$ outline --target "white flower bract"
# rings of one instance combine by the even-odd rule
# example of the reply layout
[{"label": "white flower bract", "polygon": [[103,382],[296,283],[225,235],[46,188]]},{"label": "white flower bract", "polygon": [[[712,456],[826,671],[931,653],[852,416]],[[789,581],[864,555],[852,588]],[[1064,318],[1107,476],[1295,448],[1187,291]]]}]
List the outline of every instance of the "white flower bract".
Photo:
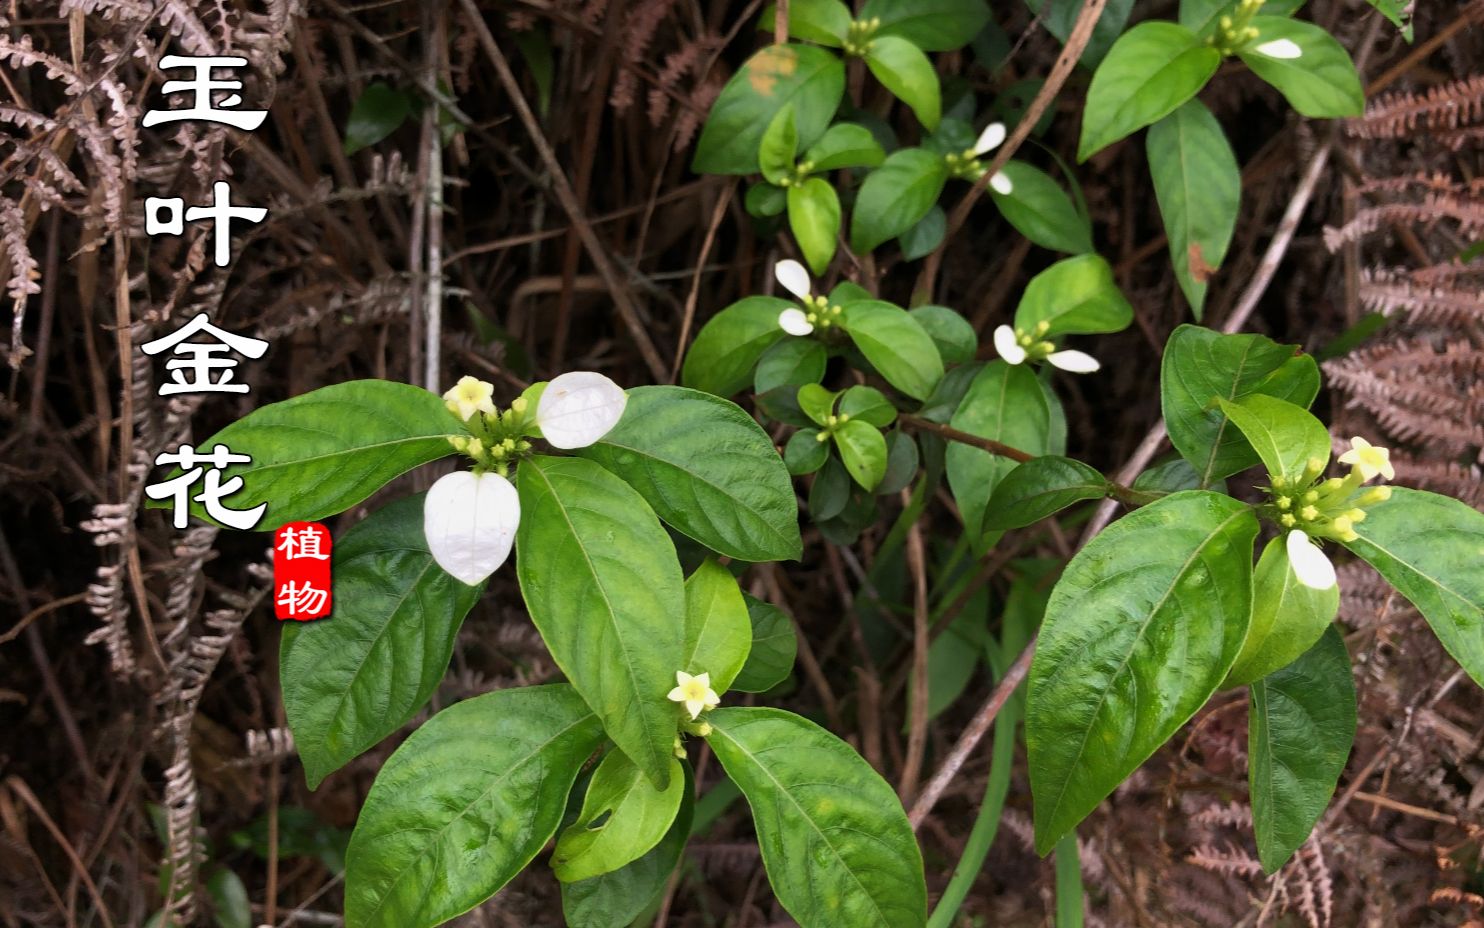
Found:
[{"label": "white flower bract", "polygon": [[1289,60],[1300,58],[1303,53],[1301,47],[1291,40],[1286,38],[1281,38],[1261,43],[1253,48],[1254,52],[1274,59]]},{"label": "white flower bract", "polygon": [[557,448],[567,450],[586,447],[601,439],[619,422],[626,406],[627,396],[619,386],[606,376],[594,372],[578,371],[563,374],[550,381],[539,400],[535,420],[547,442]]},{"label": "white flower bract", "polygon": [[997,172],[990,178],[989,185],[996,192],[1004,196],[1010,196],[1013,192],[1013,184],[1009,177],[1002,173]]},{"label": "white flower bract", "polygon": [[814,326],[803,311],[797,308],[788,308],[779,313],[778,324],[787,334],[800,337],[810,335],[814,330]]},{"label": "white flower bract", "polygon": [[1007,132],[1005,125],[1001,122],[996,121],[989,124],[978,136],[972,150],[976,156],[982,155],[999,147],[1006,140]]},{"label": "white flower bract", "polygon": [[666,695],[669,700],[679,703],[683,703],[692,720],[696,719],[703,710],[713,708],[720,703],[720,697],[710,686],[708,673],[702,673],[694,676],[684,671],[677,671],[676,675],[677,685]]},{"label": "white flower bract", "polygon": [[459,471],[440,478],[427,493],[424,504],[424,533],[430,552],[440,567],[463,583],[476,585],[493,573],[508,557],[520,519],[520,504],[517,491],[507,479],[494,473],[475,474],[468,471]]},{"label": "white flower bract", "polygon": [[1059,369],[1073,373],[1091,373],[1100,370],[1100,364],[1096,359],[1082,351],[1074,350],[1062,350],[1048,354],[1046,361]]},{"label": "white flower bract", "polygon": [[1014,366],[1023,363],[1027,357],[1027,350],[1019,344],[1015,331],[1008,325],[1000,325],[993,331],[993,343],[997,352],[1001,358]]},{"label": "white flower bract", "polygon": [[1337,582],[1335,568],[1329,559],[1310,539],[1306,533],[1300,530],[1291,530],[1286,537],[1286,549],[1291,566],[1297,578],[1303,585],[1318,590],[1326,590],[1334,587]]},{"label": "white flower bract", "polygon": [[785,259],[776,263],[774,269],[775,277],[781,286],[801,301],[809,300],[811,293],[811,282],[808,272],[801,263],[793,259]]}]

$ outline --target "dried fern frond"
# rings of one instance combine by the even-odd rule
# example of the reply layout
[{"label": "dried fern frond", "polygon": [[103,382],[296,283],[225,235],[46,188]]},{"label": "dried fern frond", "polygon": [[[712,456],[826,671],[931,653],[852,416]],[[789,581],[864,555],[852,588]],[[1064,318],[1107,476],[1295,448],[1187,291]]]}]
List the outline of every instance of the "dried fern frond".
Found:
[{"label": "dried fern frond", "polygon": [[1431,130],[1451,130],[1476,122],[1484,115],[1484,75],[1475,75],[1436,86],[1422,93],[1400,92],[1385,95],[1371,102],[1364,115],[1345,121],[1345,131],[1353,137],[1370,139],[1405,138],[1413,136],[1419,127]]},{"label": "dried fern frond", "polygon": [[1445,282],[1423,276],[1422,272],[1385,268],[1370,268],[1362,270],[1359,291],[1361,302],[1367,309],[1389,315],[1402,310],[1412,322],[1462,325],[1484,318],[1484,281],[1461,279],[1462,275],[1455,275],[1453,282]]}]

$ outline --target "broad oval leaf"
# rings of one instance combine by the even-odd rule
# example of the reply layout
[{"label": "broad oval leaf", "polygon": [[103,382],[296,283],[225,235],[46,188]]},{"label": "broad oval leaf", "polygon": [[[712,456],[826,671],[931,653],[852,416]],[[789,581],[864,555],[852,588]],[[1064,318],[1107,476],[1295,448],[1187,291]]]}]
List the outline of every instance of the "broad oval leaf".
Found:
[{"label": "broad oval leaf", "polygon": [[631,388],[623,420],[600,441],[577,453],[602,465],[631,485],[666,523],[720,554],[752,562],[797,559],[802,551],[796,500],[786,468],[768,436],[756,422],[732,402],[704,393],[672,385]]},{"label": "broad oval leaf", "polygon": [[863,420],[852,420],[838,427],[834,433],[834,439],[842,462],[856,483],[868,491],[875,489],[885,475],[887,463],[887,449],[884,437],[878,428]]},{"label": "broad oval leaf", "polygon": [[897,410],[880,391],[866,386],[856,385],[850,387],[843,392],[838,405],[839,412],[842,416],[846,415],[878,427],[886,427],[896,420]]},{"label": "broad oval leaf", "polygon": [[775,115],[769,123],[761,138],[758,155],[760,171],[769,184],[781,185],[794,168],[797,153],[798,141],[794,118],[794,106],[786,103]]},{"label": "broad oval leaf", "polygon": [[805,152],[804,160],[808,163],[810,171],[819,172],[858,167],[876,167],[884,161],[885,153],[881,145],[866,127],[854,123],[842,122],[831,126],[818,141]]},{"label": "broad oval leaf", "polygon": [[852,250],[858,254],[866,254],[881,244],[912,229],[936,203],[948,176],[942,155],[920,148],[908,148],[896,151],[887,157],[881,165],[866,176],[857,194],[851,222],[850,240]]},{"label": "broad oval leaf", "polygon": [[[951,427],[981,437],[996,440],[1034,455],[1049,452],[1052,413],[1047,396],[1033,372],[1024,365],[1010,365],[1002,360],[988,363],[975,377],[949,423]],[[985,531],[984,517],[989,501],[1000,482],[1016,465],[1015,461],[954,441],[948,445],[945,461],[949,485],[963,518],[966,532],[972,539],[981,539]]]},{"label": "broad oval leaf", "polygon": [[495,691],[461,702],[435,715],[404,742],[381,769],[362,808],[346,854],[346,923],[355,928],[430,928],[473,908],[499,890],[534,858],[558,828],[572,783],[585,760],[600,745],[604,733],[597,719],[570,686],[560,684]]},{"label": "broad oval leaf", "polygon": [[1476,683],[1484,687],[1484,515],[1462,502],[1430,492],[1395,487],[1389,501],[1366,508],[1367,518],[1354,526],[1360,538],[1345,546],[1370,564],[1422,613],[1445,648]]},{"label": "broad oval leaf", "polygon": [[763,133],[779,110],[792,102],[799,147],[807,148],[825,131],[841,100],[844,88],[844,65],[838,57],[826,49],[801,44],[769,45],[753,55],[724,87],[711,108],[698,142],[691,169],[702,174],[748,174],[759,170],[758,151]]},{"label": "broad oval leaf", "polygon": [[991,530],[1006,530],[1028,526],[1079,501],[1103,498],[1107,491],[1107,482],[1100,472],[1084,463],[1064,457],[1046,455],[1020,464],[1008,473],[995,489],[984,515],[984,527]]},{"label": "broad oval leaf", "polygon": [[1218,121],[1200,101],[1192,99],[1152,126],[1145,141],[1150,170],[1177,280],[1197,320],[1201,319],[1209,280],[1225,259],[1240,209],[1241,180],[1239,164]]},{"label": "broad oval leaf", "polygon": [[1094,251],[1090,222],[1077,209],[1069,196],[1052,177],[1040,169],[1022,161],[1010,160],[1001,171],[1012,183],[1011,193],[1004,195],[990,186],[989,191],[997,207],[1011,225],[1034,243],[1046,248],[1071,254],[1082,254]]},{"label": "broad oval leaf", "polygon": [[841,216],[839,199],[833,187],[824,178],[812,177],[787,189],[787,201],[790,226],[808,265],[814,274],[823,275],[835,254]]},{"label": "broad oval leaf", "polygon": [[682,369],[681,382],[686,386],[725,397],[733,395],[748,386],[752,378],[753,368],[766,350],[786,335],[778,323],[780,312],[798,306],[793,301],[767,296],[752,296],[734,303],[719,312],[701,328],[687,353]]},{"label": "broad oval leaf", "polygon": [[[1278,89],[1298,113],[1311,118],[1335,118],[1362,115],[1366,98],[1356,67],[1343,46],[1325,30],[1314,24],[1284,17],[1263,15],[1252,18],[1252,26],[1259,31],[1258,37],[1238,54],[1254,73]],[[1293,58],[1272,57],[1258,50],[1268,43],[1283,40],[1293,43],[1301,50],[1301,56]]]},{"label": "broad oval leaf", "polygon": [[792,671],[797,653],[797,639],[793,624],[786,614],[773,605],[744,594],[751,627],[752,640],[747,661],[732,683],[732,689],[742,692],[760,693],[768,691],[785,680]]},{"label": "broad oval leaf", "polygon": [[346,154],[353,154],[384,139],[401,126],[412,113],[412,100],[408,94],[380,82],[376,82],[367,86],[352,106],[346,125],[343,147]]},{"label": "broad oval leaf", "polygon": [[522,462],[517,473],[522,515],[516,541],[518,578],[528,610],[558,666],[603,722],[608,735],[660,789],[668,784],[676,715],[666,697],[683,658],[684,620],[683,578],[672,542],[644,499],[630,486],[594,462],[578,458],[535,456]]},{"label": "broad oval leaf", "polygon": [[914,261],[926,256],[939,247],[946,235],[947,215],[940,205],[934,204],[925,216],[909,229],[897,238],[903,261]]},{"label": "broad oval leaf", "polygon": [[984,0],[867,0],[859,15],[862,20],[880,19],[880,25],[876,32],[877,36],[900,36],[924,51],[949,51],[962,47],[974,39],[989,21],[990,12]]},{"label": "broad oval leaf", "polygon": [[661,841],[673,823],[685,793],[687,782],[679,760],[671,757],[669,784],[664,790],[657,789],[622,751],[612,750],[600,762],[590,780],[578,818],[560,834],[552,858],[552,868],[562,882],[576,882],[612,872],[640,858]]},{"label": "broad oval leaf", "polygon": [[978,347],[977,335],[972,325],[958,312],[948,307],[933,305],[924,305],[910,309],[909,313],[929,335],[937,347],[944,364],[963,364],[973,361]]},{"label": "broad oval leaf", "polygon": [[333,546],[334,620],[286,625],[280,642],[280,678],[285,711],[310,789],[315,789],[326,776],[401,727],[428,701],[448,668],[459,626],[483,591],[483,583],[471,587],[453,578],[436,565],[422,534],[423,493],[390,503],[347,531]]},{"label": "broad oval leaf", "polygon": [[829,442],[820,440],[821,433],[818,429],[807,428],[796,431],[789,439],[783,452],[785,464],[791,476],[801,476],[814,473],[824,466],[829,457],[830,447]]},{"label": "broad oval leaf", "polygon": [[1312,469],[1317,472],[1329,461],[1331,449],[1330,435],[1323,424],[1306,409],[1289,402],[1261,394],[1254,394],[1235,401],[1219,400],[1220,407],[1227,417],[1245,436],[1270,474],[1295,482],[1314,461],[1321,465]]},{"label": "broad oval leaf", "polygon": [[936,129],[941,117],[941,90],[936,72],[923,50],[905,38],[887,34],[871,39],[865,59],[872,73],[891,93],[910,107],[922,125],[929,131]]},{"label": "broad oval leaf", "polygon": [[1095,72],[1089,87],[1077,160],[1082,162],[1109,145],[1166,116],[1195,95],[1220,66],[1221,53],[1205,43],[1191,31],[1173,22],[1147,21],[1130,28],[1114,44]]},{"label": "broad oval leaf", "polygon": [[1295,661],[1251,685],[1249,717],[1249,781],[1254,831],[1260,860],[1269,875],[1283,866],[1306,839],[1326,807],[1346,764],[1356,732],[1356,699],[1349,657],[1339,630],[1331,625],[1316,644]]},{"label": "broad oval leaf", "polygon": [[1223,686],[1231,686],[1252,683],[1286,666],[1310,649],[1334,620],[1339,608],[1339,586],[1319,590],[1299,582],[1289,560],[1284,539],[1280,537],[1271,540],[1264,549],[1254,573],[1253,618],[1241,651]]},{"label": "broad oval leaf", "polygon": [[716,561],[708,558],[685,582],[685,639],[684,660],[679,668],[693,674],[708,673],[712,689],[720,695],[726,692],[746,662],[752,643],[752,629],[746,604],[736,578]]},{"label": "broad oval leaf", "polygon": [[821,343],[811,338],[787,338],[774,344],[759,358],[754,375],[754,389],[756,393],[764,393],[784,385],[800,385],[819,382],[825,374],[828,358],[827,352]]},{"label": "broad oval leaf", "polygon": [[1016,328],[1032,334],[1040,323],[1045,322],[1049,328],[1039,337],[1053,339],[1066,334],[1096,334],[1122,331],[1133,321],[1133,309],[1116,284],[1111,266],[1097,254],[1086,254],[1060,260],[1038,274],[1028,283],[1016,310],[1014,321]]},{"label": "broad oval leaf", "polygon": [[896,793],[864,759],[836,736],[799,716],[773,708],[721,708],[707,715],[715,730],[707,740],[733,782],[740,788],[751,807],[766,870],[780,904],[805,928],[913,928],[926,922],[926,893],[921,853]]},{"label": "broad oval leaf", "polygon": [[1026,730],[1037,852],[1046,854],[1201,707],[1222,682],[1240,650],[1248,629],[1252,605],[1252,550],[1259,524],[1250,506],[1207,490],[1176,493],[1123,517],[1099,534],[1072,559],[1052,593],[1029,674]]},{"label": "broad oval leaf", "polygon": [[[802,39],[831,47],[839,47],[847,35],[852,18],[850,10],[841,0],[790,0],[787,5],[787,25],[789,34]],[[770,31],[776,30],[777,5],[769,4],[759,18],[758,28]]]},{"label": "broad oval leaf", "polygon": [[877,300],[858,300],[844,306],[845,326],[852,341],[870,363],[890,384],[915,399],[926,399],[944,374],[942,359],[931,337],[908,312],[892,304]]}]

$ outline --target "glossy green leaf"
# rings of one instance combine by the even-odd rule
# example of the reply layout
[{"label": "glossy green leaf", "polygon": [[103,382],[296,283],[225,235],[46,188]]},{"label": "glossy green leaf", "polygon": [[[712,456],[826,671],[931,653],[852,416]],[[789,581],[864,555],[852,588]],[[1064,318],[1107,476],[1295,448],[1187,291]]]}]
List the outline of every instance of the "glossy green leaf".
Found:
[{"label": "glossy green leaf", "polygon": [[731,780],[742,790],[752,810],[765,867],[778,901],[804,928],[916,928],[926,922],[926,893],[920,849],[895,792],[865,760],[839,738],[801,717],[774,708],[720,708],[708,714],[715,730],[708,740]]},{"label": "glossy green leaf", "polygon": [[864,57],[871,72],[891,93],[910,107],[922,125],[929,131],[936,129],[941,117],[941,91],[937,75],[931,63],[921,48],[904,38],[887,34],[873,38]]},{"label": "glossy green leaf", "polygon": [[394,501],[351,528],[335,542],[333,553],[334,620],[285,624],[281,641],[279,671],[285,711],[310,789],[316,789],[324,777],[401,727],[426,703],[447,671],[458,629],[485,587],[464,585],[437,566],[428,550],[423,531],[423,493]]},{"label": "glossy green leaf", "polygon": [[804,159],[812,172],[822,172],[846,168],[878,166],[885,160],[885,153],[881,145],[866,127],[854,123],[842,122],[831,126],[818,141],[805,152]]},{"label": "glossy green leaf", "polygon": [[737,581],[728,570],[713,559],[708,559],[685,581],[685,640],[684,659],[678,668],[694,674],[709,673],[711,689],[724,695],[747,660],[752,640],[752,630],[747,608]]},{"label": "glossy green leaf", "polygon": [[1161,21],[1145,21],[1123,33],[1097,68],[1089,88],[1077,158],[1081,163],[1107,146],[1166,116],[1195,95],[1215,72],[1221,61],[1221,53],[1179,24]]},{"label": "glossy green leaf", "polygon": [[795,124],[794,106],[790,103],[783,106],[772,118],[762,136],[758,153],[760,171],[769,183],[779,185],[793,172],[798,146],[798,136]]},{"label": "glossy green leaf", "polygon": [[726,84],[712,106],[698,141],[691,169],[700,174],[748,174],[759,170],[758,151],[763,133],[780,108],[793,103],[799,147],[807,147],[820,137],[834,116],[844,90],[844,65],[834,53],[814,46],[789,44],[767,46],[753,55]]},{"label": "glossy green leaf", "polygon": [[939,247],[946,235],[947,227],[947,215],[940,205],[934,204],[923,218],[897,238],[902,252],[902,261],[914,261],[926,256]]},{"label": "glossy green leaf", "polygon": [[377,82],[366,86],[351,108],[346,126],[343,147],[346,154],[351,154],[382,141],[403,124],[412,113],[412,100],[407,93],[393,88],[383,83]]},{"label": "glossy green leaf", "polygon": [[381,769],[363,805],[347,852],[345,922],[356,928],[430,928],[473,908],[494,894],[529,863],[557,830],[576,774],[604,737],[598,720],[571,687],[561,684],[495,691],[461,702],[435,715],[404,742]]},{"label": "glossy green leaf", "polygon": [[686,356],[682,369],[681,382],[685,386],[722,396],[730,396],[747,387],[752,380],[753,369],[764,352],[786,336],[778,321],[780,313],[798,305],[789,300],[764,296],[754,296],[745,298],[723,309],[700,329]]},{"label": "glossy green leaf", "polygon": [[1397,487],[1388,501],[1366,508],[1367,518],[1354,527],[1360,538],[1345,545],[1377,570],[1388,581],[1422,613],[1441,643],[1476,683],[1484,687],[1484,515],[1462,502],[1433,493]]},{"label": "glossy green leaf", "polygon": [[1253,618],[1243,647],[1223,686],[1232,686],[1252,683],[1288,665],[1311,648],[1333,621],[1339,609],[1339,586],[1318,590],[1300,583],[1290,564],[1283,537],[1270,540],[1258,561],[1254,576]]},{"label": "glossy green leaf", "polygon": [[1283,400],[1261,394],[1253,394],[1236,401],[1219,400],[1220,407],[1232,424],[1243,433],[1271,475],[1295,482],[1312,462],[1321,462],[1321,467],[1312,468],[1317,471],[1330,460],[1331,444],[1328,429],[1306,409]]},{"label": "glossy green leaf", "polygon": [[[1240,57],[1254,73],[1278,89],[1298,113],[1311,118],[1335,118],[1362,115],[1365,107],[1365,94],[1356,68],[1348,53],[1338,41],[1322,28],[1314,24],[1289,18],[1263,15],[1252,18],[1252,26],[1260,31],[1258,37],[1240,52]],[[1296,44],[1302,56],[1294,58],[1273,57],[1258,50],[1268,43],[1284,40]]]},{"label": "glossy green leaf", "polygon": [[995,489],[984,515],[984,527],[993,530],[1007,530],[1031,525],[1079,501],[1103,498],[1107,490],[1107,483],[1102,474],[1090,466],[1068,458],[1048,455],[1036,458],[1018,465],[1005,476]]},{"label": "glossy green leaf", "polygon": [[876,36],[900,36],[925,51],[950,51],[961,47],[973,40],[990,20],[990,12],[984,0],[867,0],[858,16],[862,20],[880,19]]},{"label": "glossy green leaf", "polygon": [[852,342],[886,381],[907,395],[917,399],[927,398],[944,374],[942,359],[931,337],[913,317],[900,307],[880,300],[862,300],[847,304],[844,308],[845,325]]},{"label": "glossy green leaf", "polygon": [[773,605],[744,594],[752,630],[752,642],[747,661],[732,684],[732,690],[757,693],[766,692],[785,680],[792,671],[797,653],[797,639],[793,624],[786,614]]},{"label": "glossy green leaf", "polygon": [[801,476],[814,473],[824,466],[829,457],[830,443],[820,440],[821,431],[811,428],[797,430],[789,439],[783,452],[785,464],[791,476]]},{"label": "glossy green leaf", "polygon": [[622,751],[614,750],[608,752],[593,773],[578,818],[560,834],[552,858],[552,868],[559,880],[570,883],[612,872],[640,858],[659,843],[675,821],[687,784],[679,760],[671,756],[668,786],[662,790],[656,788]]},{"label": "glossy green leaf", "polygon": [[602,465],[632,486],[667,524],[720,554],[751,562],[796,559],[801,551],[796,502],[786,470],[769,437],[754,420],[733,403],[699,391],[670,386],[649,386],[630,389],[627,408],[619,424],[599,442],[576,452]]},{"label": "glossy green leaf", "polygon": [[925,305],[910,309],[909,313],[929,335],[937,347],[944,364],[963,364],[973,360],[977,351],[977,336],[971,324],[958,312],[948,307],[933,305]]},{"label": "glossy green leaf", "polygon": [[1252,546],[1259,526],[1250,507],[1229,497],[1207,491],[1186,491],[1161,499],[1114,522],[1073,557],[1052,593],[1029,676],[1026,737],[1034,808],[1036,849],[1044,855],[1203,706],[1225,677],[1246,638],[1252,607]]},{"label": "glossy green leaf", "polygon": [[[292,521],[316,521],[349,509],[409,469],[454,453],[447,437],[468,435],[461,422],[446,408],[441,397],[419,387],[383,380],[356,380],[328,386],[291,399],[262,406],[213,435],[196,448],[202,455],[219,445],[228,446],[232,453],[250,455],[251,463],[231,464],[220,471],[223,485],[240,475],[244,485],[222,501],[231,510],[250,510],[263,502],[269,504],[255,530],[268,532]],[[198,501],[190,503],[190,515],[215,524]],[[172,503],[168,500],[150,502],[148,508],[162,508]],[[169,479],[182,473],[179,467],[171,469]]]},{"label": "glossy green leaf", "polygon": [[779,216],[786,208],[787,198],[785,189],[763,181],[750,186],[744,196],[744,206],[749,215],[761,219]]},{"label": "glossy green leaf", "polygon": [[808,498],[808,506],[811,517],[817,523],[833,518],[841,514],[850,501],[851,489],[851,477],[837,457],[831,457],[815,476]]},{"label": "glossy green leaf", "polygon": [[1408,43],[1412,42],[1414,37],[1414,29],[1412,20],[1414,5],[1407,0],[1367,0],[1371,6],[1378,10],[1397,28]]},{"label": "glossy green leaf", "polygon": [[754,376],[754,391],[763,394],[779,386],[817,383],[824,375],[828,359],[826,350],[821,343],[811,338],[786,338],[776,343],[764,352],[757,364]]},{"label": "glossy green leaf", "polygon": [[[986,365],[975,378],[949,423],[954,428],[984,438],[996,440],[1031,454],[1047,453],[1051,422],[1051,412],[1046,397],[1033,371],[1024,365],[1011,365],[1003,361],[995,361]],[[984,518],[988,504],[999,483],[1016,465],[1015,461],[955,441],[949,444],[946,454],[946,467],[949,485],[962,515],[966,533],[973,539],[980,539],[986,530]]]},{"label": "glossy green leaf", "polygon": [[873,388],[857,385],[845,390],[839,402],[838,409],[840,414],[864,421],[878,427],[886,427],[896,420],[897,411],[881,392]]},{"label": "glossy green leaf", "polygon": [[1161,403],[1171,443],[1194,467],[1205,485],[1256,464],[1259,458],[1240,431],[1229,423],[1216,399],[1234,400],[1259,393],[1307,407],[1318,393],[1319,373],[1313,358],[1300,353],[1298,347],[1281,345],[1257,334],[1226,335],[1196,326],[1182,325],[1173,332],[1165,348],[1161,371]]},{"label": "glossy green leaf", "polygon": [[799,185],[790,186],[787,191],[788,216],[791,228],[806,262],[815,275],[823,275],[834,256],[841,222],[841,210],[838,197],[833,187],[824,179],[812,176]]},{"label": "glossy green leaf", "polygon": [[798,406],[813,422],[821,426],[825,426],[834,410],[839,394],[815,383],[801,385],[797,392]]},{"label": "glossy green leaf", "polygon": [[881,481],[875,488],[876,495],[881,496],[893,495],[907,488],[916,477],[921,463],[921,459],[916,439],[910,434],[898,429],[886,434],[887,458],[886,470]]},{"label": "glossy green leaf", "polygon": [[897,150],[887,157],[880,166],[867,175],[858,191],[851,222],[850,240],[852,250],[858,254],[866,254],[881,244],[908,231],[920,221],[937,201],[948,176],[943,157],[920,147]]},{"label": "glossy green leaf", "polygon": [[[846,37],[852,18],[850,10],[841,0],[788,0],[788,31],[791,36],[831,47],[839,47]],[[776,5],[771,4],[761,13],[759,28],[772,32],[776,29]]]},{"label": "glossy green leaf", "polygon": [[991,187],[989,191],[997,207],[1011,225],[1034,243],[1046,248],[1071,254],[1082,254],[1094,251],[1090,222],[1077,209],[1068,195],[1055,180],[1042,170],[1024,162],[1010,160],[1001,171],[1012,183],[1011,193],[1003,194]]},{"label": "glossy green leaf", "polygon": [[[1093,33],[1080,60],[1087,67],[1096,68],[1122,33],[1132,11],[1133,0],[1108,0],[1094,28]],[[1027,0],[1027,7],[1041,15],[1043,27],[1064,44],[1070,36],[1082,7],[1082,0]]]},{"label": "glossy green leaf", "polygon": [[1070,334],[1093,334],[1121,331],[1133,321],[1133,310],[1114,280],[1112,269],[1104,259],[1094,253],[1060,260],[1035,276],[1027,285],[1016,311],[1014,322],[1016,328],[1032,334],[1043,321],[1049,326],[1040,338],[1054,339]]},{"label": "glossy green leaf", "polygon": [[1347,762],[1356,730],[1356,701],[1349,657],[1340,632],[1331,625],[1316,644],[1296,661],[1251,685],[1248,740],[1250,800],[1259,858],[1267,874],[1276,872],[1308,837],[1328,803]]},{"label": "glossy green leaf", "polygon": [[834,433],[834,439],[844,466],[856,483],[866,490],[874,490],[884,476],[887,463],[887,450],[884,436],[876,427],[862,420],[853,420],[840,425]]},{"label": "glossy green leaf", "polygon": [[523,460],[517,473],[522,516],[516,538],[518,576],[525,603],[556,664],[601,719],[608,735],[660,789],[668,784],[676,719],[673,705],[666,698],[684,658],[684,582],[672,542],[644,499],[629,485],[591,460],[537,456]]},{"label": "glossy green leaf", "polygon": [[1240,168],[1225,134],[1217,120],[1200,101],[1192,99],[1152,126],[1147,136],[1146,147],[1156,195],[1167,237],[1177,280],[1197,319],[1201,318],[1209,279],[1226,257],[1239,212],[1241,188]]}]

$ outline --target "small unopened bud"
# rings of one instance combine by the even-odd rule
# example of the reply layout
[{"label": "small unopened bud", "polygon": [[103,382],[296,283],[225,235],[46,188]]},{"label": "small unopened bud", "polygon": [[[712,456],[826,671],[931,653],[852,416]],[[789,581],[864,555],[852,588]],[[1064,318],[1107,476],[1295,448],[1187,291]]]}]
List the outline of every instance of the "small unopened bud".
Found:
[{"label": "small unopened bud", "polygon": [[1276,500],[1276,505],[1279,510],[1286,512],[1292,507],[1292,500],[1287,497],[1281,497]]},{"label": "small unopened bud", "polygon": [[701,721],[696,728],[696,734],[701,737],[705,737],[714,732],[714,727],[708,722]]},{"label": "small unopened bud", "polygon": [[517,414],[523,415],[526,411],[528,407],[528,400],[523,396],[515,399],[511,404],[510,409]]},{"label": "small unopened bud", "polygon": [[1356,501],[1361,505],[1371,505],[1377,503],[1384,502],[1390,499],[1392,494],[1392,487],[1383,485],[1371,488],[1361,495]]},{"label": "small unopened bud", "polygon": [[467,449],[469,438],[461,436],[449,436],[448,439],[453,448],[461,452]]},{"label": "small unopened bud", "polygon": [[1317,519],[1319,515],[1318,511],[1313,505],[1303,506],[1299,513],[1300,517],[1307,521],[1312,521]]},{"label": "small unopened bud", "polygon": [[1296,518],[1291,513],[1285,513],[1280,516],[1279,522],[1286,528],[1292,528],[1296,526],[1297,522]]}]

